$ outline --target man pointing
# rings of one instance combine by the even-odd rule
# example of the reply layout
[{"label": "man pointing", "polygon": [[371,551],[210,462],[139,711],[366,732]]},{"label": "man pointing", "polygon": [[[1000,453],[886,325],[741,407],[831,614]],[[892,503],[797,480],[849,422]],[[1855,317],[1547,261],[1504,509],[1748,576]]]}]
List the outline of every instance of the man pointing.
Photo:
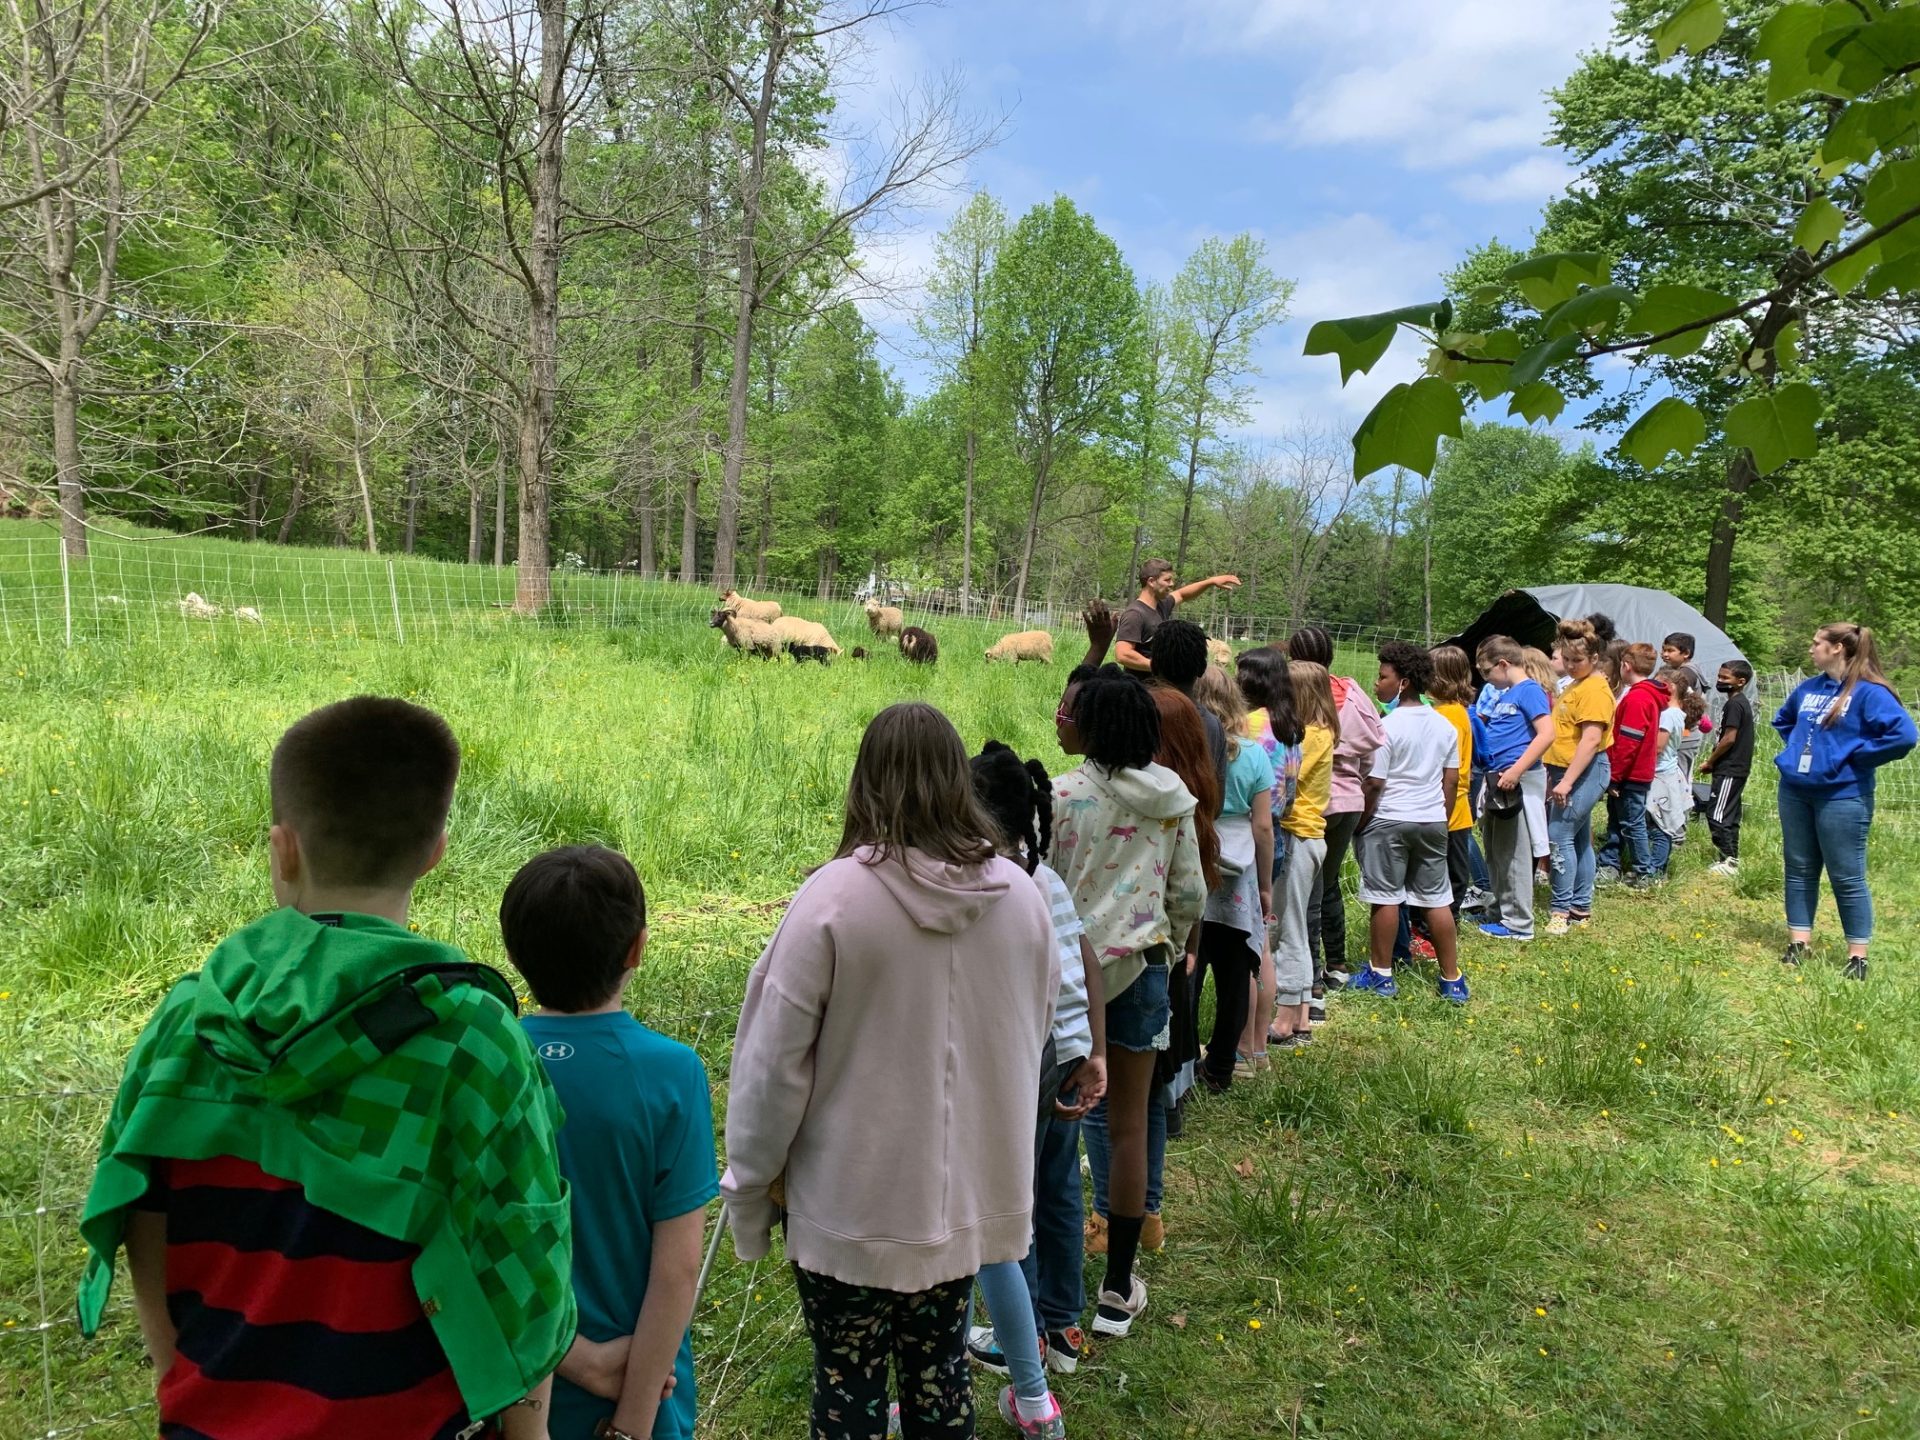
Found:
[{"label": "man pointing", "polygon": [[1236,575],[1217,575],[1177,588],[1173,564],[1163,559],[1150,559],[1143,564],[1140,574],[1141,591],[1122,613],[1115,634],[1115,657],[1126,669],[1144,673],[1148,671],[1154,634],[1165,620],[1172,616],[1177,605],[1215,588],[1229,591],[1237,589],[1241,582]]}]

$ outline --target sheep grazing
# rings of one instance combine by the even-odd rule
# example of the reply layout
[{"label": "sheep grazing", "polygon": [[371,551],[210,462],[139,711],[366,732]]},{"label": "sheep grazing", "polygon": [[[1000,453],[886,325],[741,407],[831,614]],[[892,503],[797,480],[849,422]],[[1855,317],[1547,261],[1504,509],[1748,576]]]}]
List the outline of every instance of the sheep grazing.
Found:
[{"label": "sheep grazing", "polygon": [[1207,654],[1209,663],[1225,668],[1233,663],[1234,657],[1232,649],[1225,641],[1210,637],[1207,641]]},{"label": "sheep grazing", "polygon": [[1050,665],[1052,661],[1053,639],[1050,633],[1042,629],[1012,633],[1003,637],[983,654],[988,662],[1004,659],[1017,663],[1024,660],[1031,660]]},{"label": "sheep grazing", "polygon": [[721,629],[729,645],[734,649],[747,651],[771,659],[782,646],[782,638],[768,623],[733,615],[722,608],[711,613],[710,626]]},{"label": "sheep grazing", "polygon": [[902,631],[904,619],[902,610],[897,607],[881,605],[876,601],[870,599],[865,603],[864,611],[872,633],[882,639],[898,638]]},{"label": "sheep grazing", "polygon": [[938,659],[938,645],[934,636],[923,628],[909,625],[901,630],[899,640],[901,654],[911,662],[921,664],[932,664]]},{"label": "sheep grazing", "polygon": [[849,653],[850,658],[854,660],[863,661],[869,658],[869,653],[864,646],[855,646]]},{"label": "sheep grazing", "polygon": [[785,648],[798,664],[812,660],[824,665],[829,662],[830,654],[828,646],[810,645],[789,642]]},{"label": "sheep grazing", "polygon": [[209,602],[196,593],[190,591],[184,598],[177,602],[179,610],[183,618],[194,620],[211,620],[220,618],[224,612],[220,606]]},{"label": "sheep grazing", "polygon": [[263,617],[257,608],[250,606],[237,607],[232,613],[235,620],[259,626],[265,625]]},{"label": "sheep grazing", "polygon": [[783,616],[770,623],[785,644],[819,648],[831,656],[843,653],[825,626],[815,622],[792,616]]},{"label": "sheep grazing", "polygon": [[740,616],[745,619],[769,623],[782,618],[782,608],[778,602],[749,600],[739,595],[737,591],[730,589],[722,594],[719,608],[726,613]]}]

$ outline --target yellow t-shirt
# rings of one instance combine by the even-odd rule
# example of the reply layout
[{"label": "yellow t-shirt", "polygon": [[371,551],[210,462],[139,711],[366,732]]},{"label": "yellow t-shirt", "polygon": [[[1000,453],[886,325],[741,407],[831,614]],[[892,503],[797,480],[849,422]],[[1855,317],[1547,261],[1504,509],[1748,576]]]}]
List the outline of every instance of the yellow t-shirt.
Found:
[{"label": "yellow t-shirt", "polygon": [[1473,744],[1472,729],[1465,706],[1455,703],[1437,703],[1432,707],[1453,725],[1459,737],[1460,761],[1456,799],[1448,823],[1449,832],[1471,828],[1473,824],[1470,779],[1473,761]]},{"label": "yellow t-shirt", "polygon": [[1325,816],[1330,797],[1333,741],[1331,730],[1319,725],[1307,725],[1305,729],[1302,744],[1302,759],[1294,803],[1281,822],[1284,830],[1298,838],[1324,838],[1326,826]]},{"label": "yellow t-shirt", "polygon": [[1597,670],[1560,692],[1553,710],[1557,737],[1544,756],[1545,764],[1562,768],[1569,764],[1576,754],[1581,724],[1599,722],[1602,728],[1598,753],[1604,753],[1611,743],[1615,701],[1611,690],[1604,677]]}]

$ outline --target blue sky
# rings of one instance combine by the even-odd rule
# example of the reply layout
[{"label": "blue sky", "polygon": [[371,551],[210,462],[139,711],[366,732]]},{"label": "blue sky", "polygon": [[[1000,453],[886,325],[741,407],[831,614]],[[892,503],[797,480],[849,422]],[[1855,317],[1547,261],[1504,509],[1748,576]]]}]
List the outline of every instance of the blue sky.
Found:
[{"label": "blue sky", "polygon": [[[901,91],[928,75],[957,71],[975,108],[1008,117],[1003,142],[971,163],[964,186],[992,191],[1014,215],[1061,192],[1091,212],[1143,279],[1169,280],[1200,238],[1249,230],[1265,238],[1275,271],[1298,282],[1292,316],[1262,348],[1253,433],[1278,430],[1299,416],[1352,424],[1386,386],[1413,375],[1418,358],[1408,345],[1342,391],[1335,362],[1299,354],[1313,320],[1394,307],[1438,295],[1438,277],[1473,245],[1495,236],[1524,245],[1545,199],[1569,179],[1560,155],[1543,147],[1547,92],[1609,34],[1607,0],[953,0],[904,11],[863,57],[866,82],[842,98],[843,121],[872,125]],[[870,260],[905,285],[925,269],[933,236],[964,197],[951,194],[867,243]],[[889,362],[912,389],[924,382],[905,321],[910,290],[894,305],[868,307],[890,344]]]}]

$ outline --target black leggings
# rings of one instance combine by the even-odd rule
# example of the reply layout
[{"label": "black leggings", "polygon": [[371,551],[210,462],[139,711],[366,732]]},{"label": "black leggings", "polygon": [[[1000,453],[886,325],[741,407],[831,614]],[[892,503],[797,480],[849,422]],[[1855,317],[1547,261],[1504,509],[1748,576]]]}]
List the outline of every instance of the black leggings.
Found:
[{"label": "black leggings", "polygon": [[1251,1005],[1249,990],[1257,960],[1246,932],[1208,920],[1202,927],[1194,989],[1196,1007],[1200,984],[1211,969],[1215,988],[1215,1014],[1210,1041],[1206,1048],[1203,1067],[1204,1078],[1212,1088],[1226,1089],[1232,1081],[1237,1050]]},{"label": "black leggings", "polygon": [[970,1276],[912,1294],[853,1285],[795,1266],[796,1284],[814,1352],[811,1440],[886,1440],[889,1408],[888,1365],[894,1363],[899,1382],[902,1435],[910,1440],[971,1440],[975,1434],[972,1385],[965,1342],[973,1280]]},{"label": "black leggings", "polygon": [[1314,959],[1314,977],[1316,984],[1322,981],[1328,968],[1345,968],[1347,955],[1345,902],[1342,887],[1342,869],[1363,812],[1354,811],[1327,815],[1325,833],[1326,853],[1322,870],[1322,888],[1309,910],[1309,947]]}]

